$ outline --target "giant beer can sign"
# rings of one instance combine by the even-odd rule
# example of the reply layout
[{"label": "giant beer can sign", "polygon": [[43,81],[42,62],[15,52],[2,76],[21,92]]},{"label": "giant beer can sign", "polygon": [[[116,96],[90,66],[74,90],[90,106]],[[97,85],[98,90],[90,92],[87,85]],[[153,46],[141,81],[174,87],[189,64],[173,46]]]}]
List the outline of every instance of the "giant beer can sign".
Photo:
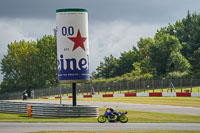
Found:
[{"label": "giant beer can sign", "polygon": [[57,62],[58,78],[59,82],[64,83],[72,83],[83,82],[89,80],[89,48],[88,27],[88,13],[86,9],[58,9],[59,10],[56,10],[57,42]]}]

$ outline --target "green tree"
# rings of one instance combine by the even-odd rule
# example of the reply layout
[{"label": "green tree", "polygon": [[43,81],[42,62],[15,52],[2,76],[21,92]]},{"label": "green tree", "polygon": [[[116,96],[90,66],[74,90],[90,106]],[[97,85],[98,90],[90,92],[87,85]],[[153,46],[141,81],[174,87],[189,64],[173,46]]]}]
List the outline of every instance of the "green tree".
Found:
[{"label": "green tree", "polygon": [[47,87],[49,87],[55,85],[57,82],[57,60],[56,43],[56,38],[52,36],[44,36],[44,37],[37,41],[37,46],[36,46],[38,50],[37,54],[33,59],[33,60],[36,64],[35,65],[35,79],[34,83],[36,88]]},{"label": "green tree", "polygon": [[167,73],[176,71],[181,72],[189,71],[189,70],[191,66],[187,59],[183,56],[182,55],[180,52],[177,52],[173,51],[170,55],[169,59],[168,57],[167,66]]},{"label": "green tree", "polygon": [[155,40],[151,38],[141,38],[139,42],[138,41],[137,45],[139,49],[139,55],[138,59],[139,59],[137,66],[139,66],[141,70],[141,73],[144,73],[142,74],[147,73],[154,74],[155,72],[155,68],[154,68],[152,63],[151,60],[151,48],[155,46]]},{"label": "green tree", "polygon": [[133,64],[133,63],[138,61],[139,59],[139,53],[137,49],[135,48],[137,47],[133,47],[133,50],[128,50],[130,51],[121,53],[121,57],[120,55],[119,59],[117,59],[115,64],[116,64],[114,68],[113,69],[113,76],[120,76],[126,73],[128,73],[132,71],[134,69]]},{"label": "green tree", "polygon": [[16,41],[8,45],[8,54],[4,56],[4,57],[1,62],[1,69],[3,76],[4,74],[3,81],[1,84],[1,92],[17,91],[21,90],[30,89],[30,87],[35,89],[44,87],[48,87],[52,86],[57,83],[57,78],[56,51],[56,38],[51,36],[44,36],[44,37],[36,42],[28,42],[22,41],[16,42]]},{"label": "green tree", "polygon": [[35,56],[37,52],[36,43],[34,42],[27,42],[23,41],[17,42],[16,41],[8,45],[8,54],[3,57],[1,64],[1,70],[3,75],[4,75],[2,84],[1,85],[1,86],[4,91],[8,91],[23,90],[28,88],[32,81],[33,73],[34,73],[32,67],[33,69],[34,62],[32,62],[32,56]]},{"label": "green tree", "polygon": [[[199,76],[195,74],[197,70],[198,72],[200,68],[194,66],[196,65],[193,62],[193,60],[198,60],[199,57],[195,56],[195,53],[193,52],[197,51],[200,46],[200,37],[199,39],[200,33],[200,14],[193,13],[192,15],[188,10],[187,16],[181,20],[178,21],[173,25],[170,24],[168,27],[161,28],[158,32],[163,34],[168,33],[168,34],[176,36],[179,39],[180,43],[182,46],[181,52],[184,57],[190,62],[192,68],[193,74],[194,75]],[[196,58],[198,59],[193,59]]]},{"label": "green tree", "polygon": [[94,78],[109,78],[114,77],[113,71],[113,67],[114,69],[116,66],[116,61],[117,59],[112,55],[108,56],[110,57],[105,57],[103,62],[100,62],[100,65],[97,67],[96,72],[93,72],[92,75]]},{"label": "green tree", "polygon": [[156,68],[157,76],[161,76],[165,75],[169,72],[176,71],[185,71],[189,70],[190,66],[189,62],[182,56],[180,52],[182,48],[182,47],[178,39],[174,36],[167,34],[163,34],[157,33],[155,37],[155,44],[152,48],[151,46],[151,53],[150,57],[154,68]]},{"label": "green tree", "polygon": [[195,51],[194,52],[194,53],[191,59],[192,69],[194,77],[199,78],[200,78],[200,48],[199,48]]}]

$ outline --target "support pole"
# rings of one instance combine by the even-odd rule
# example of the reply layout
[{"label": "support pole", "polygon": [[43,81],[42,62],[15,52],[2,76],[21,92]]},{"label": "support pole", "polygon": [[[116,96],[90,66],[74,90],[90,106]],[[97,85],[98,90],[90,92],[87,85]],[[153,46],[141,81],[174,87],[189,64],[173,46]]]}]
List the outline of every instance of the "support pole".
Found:
[{"label": "support pole", "polygon": [[76,83],[72,83],[72,94],[73,102],[73,106],[76,106],[77,105],[76,100]]},{"label": "support pole", "polygon": [[62,96],[61,85],[60,86],[60,106],[62,103]]}]

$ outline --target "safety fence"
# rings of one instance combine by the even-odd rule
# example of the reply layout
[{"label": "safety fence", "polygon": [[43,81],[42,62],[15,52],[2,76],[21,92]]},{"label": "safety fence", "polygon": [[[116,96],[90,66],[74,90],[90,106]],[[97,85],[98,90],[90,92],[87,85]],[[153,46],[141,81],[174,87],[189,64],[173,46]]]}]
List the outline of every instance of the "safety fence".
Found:
[{"label": "safety fence", "polygon": [[[111,94],[132,93],[138,93],[159,92],[191,92],[189,93],[196,92],[196,93],[200,92],[200,79],[161,79],[157,80],[154,79],[150,80],[145,80],[125,81],[101,82],[93,83],[91,83],[93,82],[81,84],[77,84],[77,95],[90,95]],[[56,87],[41,89],[32,89],[32,90],[29,96],[32,98],[38,98],[50,96],[71,96],[72,94],[72,88],[70,84],[67,84],[63,85],[59,85]],[[4,94],[0,95],[0,99],[21,99],[22,95],[22,92],[15,92],[17,93],[12,93]]]},{"label": "safety fence", "polygon": [[8,100],[17,99],[21,99],[22,97],[22,92],[11,92],[13,93],[8,93],[0,94],[0,100]]},{"label": "safety fence", "polygon": [[56,104],[38,103],[33,103],[19,102],[1,101],[0,102],[0,112],[5,113],[23,114],[27,114],[28,116],[35,117],[97,117],[99,113],[98,112],[98,107],[96,106],[92,106],[82,105],[74,106],[63,104]]},{"label": "safety fence", "polygon": [[[200,92],[200,79],[163,79],[159,80],[145,80],[127,81],[109,82],[93,83],[81,84],[77,84],[77,95],[90,95],[111,94],[132,93],[138,93],[159,92],[191,92]],[[55,96],[57,95],[59,97],[60,95],[65,96],[71,96],[72,92],[72,88],[69,84],[65,86],[64,85],[51,88],[35,90],[35,97],[40,98],[38,97]]]}]

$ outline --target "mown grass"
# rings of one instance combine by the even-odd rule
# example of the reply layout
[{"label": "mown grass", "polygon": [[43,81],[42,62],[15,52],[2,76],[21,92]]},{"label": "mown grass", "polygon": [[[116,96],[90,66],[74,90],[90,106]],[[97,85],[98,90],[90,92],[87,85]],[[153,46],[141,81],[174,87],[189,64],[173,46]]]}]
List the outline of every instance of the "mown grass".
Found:
[{"label": "mown grass", "polygon": [[[177,114],[158,113],[149,112],[135,111],[128,111],[128,113],[127,115],[129,119],[129,123],[200,123],[200,116],[183,115]],[[94,118],[53,118],[39,118],[27,117],[27,115],[15,114],[0,113],[0,122],[57,122],[76,123],[96,123],[98,119]],[[100,108],[99,113],[102,114],[104,113],[105,109]],[[123,111],[122,109],[121,111]]]},{"label": "mown grass", "polygon": [[78,122],[80,123],[84,123],[86,122],[91,123],[96,122],[96,118],[47,118],[31,117],[27,117],[27,115],[19,114],[14,114],[0,113],[0,122],[59,122],[74,123]]},{"label": "mown grass", "polygon": [[171,130],[173,131],[169,130],[136,130],[134,131],[49,131],[33,132],[28,132],[31,133],[199,133],[199,131],[175,131]]},{"label": "mown grass", "polygon": [[[200,97],[112,97],[108,98],[104,97],[105,98],[78,98],[78,101],[94,101],[109,102],[113,102],[128,103],[145,104],[165,105],[181,106],[192,107],[200,107]],[[65,100],[72,100],[70,99],[62,99]]]}]

